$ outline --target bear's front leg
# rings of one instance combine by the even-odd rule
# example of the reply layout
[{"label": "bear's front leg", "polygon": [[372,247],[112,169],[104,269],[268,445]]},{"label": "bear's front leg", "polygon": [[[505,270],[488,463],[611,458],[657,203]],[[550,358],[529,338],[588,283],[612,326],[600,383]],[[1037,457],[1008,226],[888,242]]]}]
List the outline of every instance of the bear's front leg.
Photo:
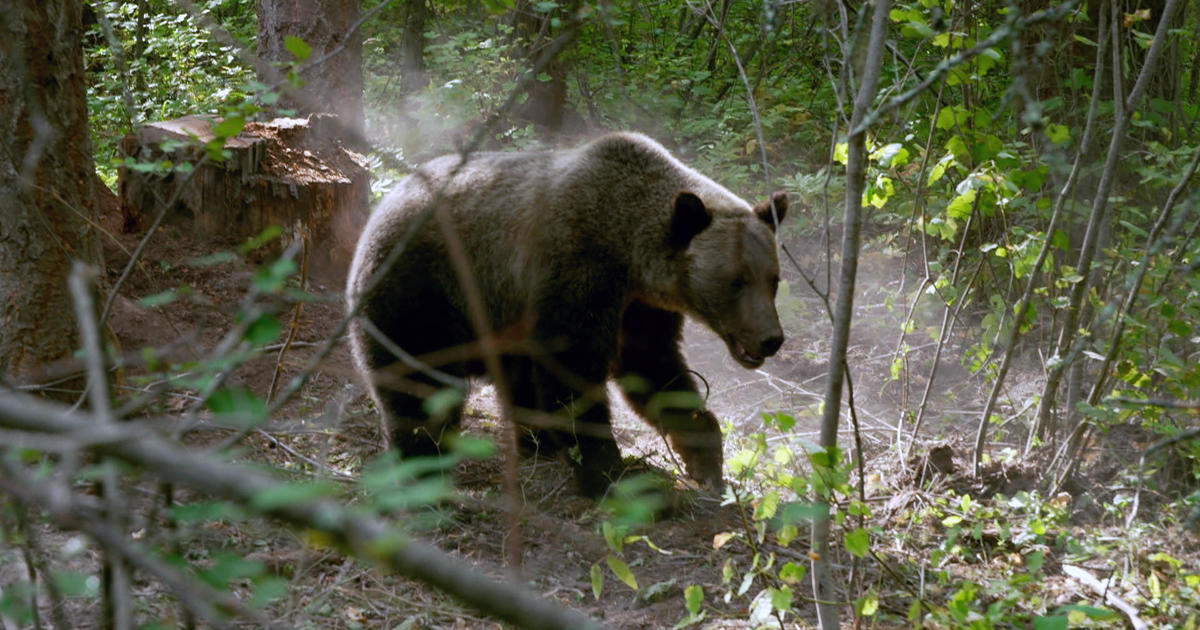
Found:
[{"label": "bear's front leg", "polygon": [[[580,296],[615,294],[615,289],[576,284],[590,277],[567,269],[556,276],[573,280],[565,286],[547,286],[537,309],[537,326],[533,336],[535,351],[531,357],[538,409],[548,413],[549,426],[542,433],[557,443],[552,448],[566,453],[575,470],[581,493],[593,497],[602,496],[622,472],[621,455],[612,432],[606,387],[610,365],[615,354],[620,313],[610,300],[584,299]],[[588,304],[592,310],[583,312],[563,306],[578,303]],[[563,296],[577,295],[576,299],[564,300]],[[601,278],[613,274],[597,274]]]},{"label": "bear's front leg", "polygon": [[681,458],[690,477],[718,492],[723,489],[723,460],[722,437],[717,419],[707,409],[679,349],[682,336],[683,315],[633,301],[623,313],[617,363],[613,370],[631,407],[667,438]]},{"label": "bear's front leg", "polygon": [[536,382],[539,400],[538,405],[546,414],[541,435],[553,441],[548,450],[564,453],[574,468],[581,494],[591,497],[601,497],[622,472],[622,460],[612,432],[607,396],[603,382],[590,382],[582,374],[552,360],[545,362],[550,365],[536,368]]}]

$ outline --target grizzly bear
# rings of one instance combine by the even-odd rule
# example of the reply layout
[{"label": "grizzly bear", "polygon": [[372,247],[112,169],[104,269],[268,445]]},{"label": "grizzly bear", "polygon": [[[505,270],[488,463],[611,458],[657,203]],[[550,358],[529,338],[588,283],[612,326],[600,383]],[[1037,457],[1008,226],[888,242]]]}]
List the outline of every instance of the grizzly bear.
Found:
[{"label": "grizzly bear", "polygon": [[[640,133],[612,133],[572,150],[443,156],[417,169],[379,204],[361,235],[349,275],[347,298],[352,313],[362,307],[349,331],[355,362],[382,414],[390,443],[405,455],[437,454],[444,433],[457,427],[463,407],[428,404],[430,394],[485,373],[469,298],[486,311],[487,324],[501,347],[500,366],[521,426],[531,427],[540,450],[569,449],[582,493],[601,495],[621,471],[621,457],[612,435],[605,383],[615,377],[634,410],[667,439],[693,479],[714,489],[722,488],[722,443],[718,421],[705,407],[680,351],[683,314],[690,314],[717,332],[738,364],[753,370],[779,349],[784,339],[774,302],[779,273],[774,229],[787,211],[787,194],[780,193],[754,207],[673,157],[664,147]],[[455,271],[455,256],[473,275],[469,296]]]}]

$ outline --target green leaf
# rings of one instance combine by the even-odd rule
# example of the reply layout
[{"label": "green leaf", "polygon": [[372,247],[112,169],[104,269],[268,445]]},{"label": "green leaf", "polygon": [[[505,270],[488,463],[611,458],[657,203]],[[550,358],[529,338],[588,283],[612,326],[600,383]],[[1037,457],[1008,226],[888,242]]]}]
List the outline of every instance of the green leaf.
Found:
[{"label": "green leaf", "polygon": [[249,604],[253,608],[259,609],[272,602],[279,600],[288,594],[290,585],[290,580],[275,576],[266,576],[256,580],[254,592]]},{"label": "green leaf", "polygon": [[1071,136],[1069,128],[1065,125],[1057,124],[1048,124],[1045,128],[1045,133],[1048,139],[1053,143],[1059,145],[1064,145],[1069,144],[1071,140]]},{"label": "green leaf", "polygon": [[276,339],[280,334],[282,329],[280,324],[274,316],[268,315],[263,315],[253,322],[247,330],[244,338],[257,346],[265,345]]},{"label": "green leaf", "polygon": [[771,599],[772,607],[776,610],[784,612],[791,610],[793,601],[793,591],[787,586],[777,589],[771,589]]},{"label": "green leaf", "polygon": [[780,497],[778,493],[773,491],[769,491],[762,496],[755,509],[754,519],[759,521],[774,518],[780,502]]},{"label": "green leaf", "polygon": [[179,297],[177,293],[173,288],[162,292],[145,296],[138,300],[139,305],[144,308],[155,308],[166,305],[174,301]]},{"label": "green leaf", "polygon": [[1026,555],[1025,559],[1027,569],[1030,574],[1037,574],[1041,569],[1044,563],[1045,557],[1045,551],[1035,551]]},{"label": "green leaf", "polygon": [[777,535],[778,543],[782,546],[786,547],[799,536],[799,529],[793,524],[789,523],[782,527]]},{"label": "green leaf", "polygon": [[237,256],[230,252],[226,251],[222,251],[207,255],[196,257],[189,259],[186,264],[190,266],[199,267],[213,266],[232,262],[237,260]]},{"label": "green leaf", "polygon": [[1064,613],[1078,612],[1084,614],[1088,619],[1102,621],[1119,619],[1120,615],[1111,610],[1082,604],[1069,604],[1060,607],[1054,611],[1056,615],[1060,615]]},{"label": "green leaf", "polygon": [[840,142],[835,145],[834,160],[839,163],[845,165],[848,163],[848,143],[844,142]]},{"label": "green leaf", "polygon": [[612,571],[621,581],[634,590],[638,590],[638,584],[636,579],[629,567],[624,561],[614,555],[609,554],[606,558],[606,562]]},{"label": "green leaf", "polygon": [[75,597],[92,594],[96,591],[95,585],[99,581],[94,581],[90,586],[89,581],[93,580],[93,576],[85,573],[81,573],[73,571],[54,571],[51,577],[60,594],[67,597]]},{"label": "green leaf", "polygon": [[252,282],[254,287],[262,293],[277,293],[283,289],[286,284],[287,279],[297,268],[295,261],[289,258],[281,258],[262,268],[256,273]]},{"label": "green leaf", "polygon": [[206,406],[218,416],[243,422],[249,421],[254,424],[266,419],[267,407],[264,401],[248,389],[241,387],[227,387],[218,390],[208,399]]},{"label": "green leaf", "polygon": [[490,438],[473,436],[457,433],[449,435],[448,441],[451,450],[462,457],[470,459],[487,459],[495,456],[499,450],[496,445]]},{"label": "green leaf", "polygon": [[946,171],[949,166],[956,163],[952,153],[948,153],[937,162],[931,170],[927,183],[929,185],[931,185],[943,177]]},{"label": "green leaf", "polygon": [[602,569],[598,562],[591,566],[590,575],[593,594],[595,599],[598,600],[601,596],[603,589],[603,585],[604,579]]},{"label": "green leaf", "polygon": [[461,389],[454,387],[448,387],[439,390],[431,395],[425,398],[422,404],[423,409],[429,416],[436,417],[443,416],[462,402],[464,398],[464,393]]},{"label": "green leaf", "polygon": [[279,237],[283,232],[283,228],[277,224],[273,224],[268,226],[256,236],[252,237],[242,244],[239,248],[240,253],[244,255],[269,243]]},{"label": "green leaf", "polygon": [[270,511],[285,506],[308,503],[317,499],[336,496],[338,488],[331,482],[317,482],[280,483],[255,494],[251,502],[251,507],[257,511],[263,512]]},{"label": "green leaf", "polygon": [[215,554],[216,562],[209,568],[198,572],[199,577],[211,586],[220,589],[225,589],[232,581],[263,575],[266,566],[260,561],[247,560],[240,555],[226,551],[219,551]]},{"label": "green leaf", "polygon": [[704,599],[704,592],[700,585],[693,584],[688,586],[684,589],[685,607],[689,614],[694,617],[700,613],[702,604]]},{"label": "green leaf", "polygon": [[860,615],[866,617],[872,616],[878,612],[879,604],[879,599],[874,593],[870,593],[859,599],[857,603],[858,605]]},{"label": "green leaf", "polygon": [[769,427],[775,427],[784,432],[790,431],[796,425],[796,420],[794,416],[784,413],[768,413],[763,413],[764,424]]},{"label": "green leaf", "polygon": [[223,120],[214,126],[212,130],[215,136],[219,138],[231,138],[236,136],[244,129],[245,123],[244,117],[236,116],[231,116]]},{"label": "green leaf", "polygon": [[807,567],[793,562],[788,562],[779,570],[779,578],[786,583],[791,584],[795,584],[801,582],[807,576]]},{"label": "green leaf", "polygon": [[1065,615],[1048,617],[1042,616],[1035,617],[1033,620],[1033,626],[1034,630],[1067,630],[1069,627],[1069,617]]},{"label": "green leaf", "polygon": [[515,7],[515,0],[484,0],[484,8],[490,13],[494,15],[502,14],[507,12]]},{"label": "green leaf", "polygon": [[1069,238],[1065,231],[1061,229],[1056,229],[1052,239],[1052,245],[1056,248],[1065,251],[1069,250],[1070,244]]},{"label": "green leaf", "polygon": [[622,551],[624,543],[624,533],[609,520],[606,520],[601,523],[601,528],[602,534],[608,547],[615,552],[619,553]]},{"label": "green leaf", "polygon": [[960,135],[956,135],[947,140],[945,147],[954,155],[955,159],[961,162],[965,161],[971,156],[971,152],[967,144]]},{"label": "green leaf", "polygon": [[955,109],[952,107],[945,107],[939,111],[935,124],[938,129],[945,130],[952,129],[956,123]]},{"label": "green leaf", "polygon": [[312,51],[311,47],[302,39],[294,36],[288,35],[285,39],[284,45],[286,50],[292,53],[298,60],[303,61],[309,58]]},{"label": "green leaf", "polygon": [[976,190],[970,189],[951,200],[947,207],[947,214],[952,218],[964,220],[971,216],[972,207],[977,195]]},{"label": "green leaf", "polygon": [[872,159],[877,160],[882,168],[900,167],[908,163],[909,157],[909,152],[899,143],[889,143],[871,154]]},{"label": "green leaf", "polygon": [[170,510],[173,517],[178,523],[190,523],[229,520],[234,520],[242,517],[242,511],[230,503],[209,501],[199,503],[183,505],[178,504],[171,506]]},{"label": "green leaf", "polygon": [[847,533],[845,537],[845,544],[848,551],[859,558],[865,557],[869,551],[870,540],[868,531],[863,528],[859,528]]}]

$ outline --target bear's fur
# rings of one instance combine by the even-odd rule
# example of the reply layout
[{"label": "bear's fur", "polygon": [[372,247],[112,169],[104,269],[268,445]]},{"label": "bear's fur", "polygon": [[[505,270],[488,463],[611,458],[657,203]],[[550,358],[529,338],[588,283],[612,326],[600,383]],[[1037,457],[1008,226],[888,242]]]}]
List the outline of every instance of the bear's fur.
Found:
[{"label": "bear's fur", "polygon": [[361,236],[349,276],[348,301],[351,310],[361,301],[361,314],[349,331],[355,361],[381,411],[392,445],[408,455],[435,454],[444,431],[456,427],[462,406],[432,415],[422,402],[431,393],[484,371],[466,297],[454,269],[453,245],[441,227],[453,225],[493,331],[502,344],[502,368],[522,425],[537,427],[539,448],[580,447],[573,459],[583,493],[601,494],[620,471],[620,455],[612,436],[604,383],[617,377],[632,407],[671,442],[693,479],[719,489],[722,485],[721,433],[716,418],[704,407],[680,350],[682,314],[691,314],[721,335],[735,361],[755,369],[784,342],[774,303],[779,271],[773,230],[788,208],[783,192],[754,207],[673,157],[661,145],[638,133],[615,133],[566,151],[472,154],[465,164],[457,154],[435,159],[404,180],[376,209]]}]

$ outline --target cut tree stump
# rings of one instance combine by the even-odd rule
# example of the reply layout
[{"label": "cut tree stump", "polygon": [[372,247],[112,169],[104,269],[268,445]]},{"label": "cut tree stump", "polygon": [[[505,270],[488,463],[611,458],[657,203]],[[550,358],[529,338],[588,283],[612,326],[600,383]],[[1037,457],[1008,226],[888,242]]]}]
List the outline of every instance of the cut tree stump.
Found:
[{"label": "cut tree stump", "polygon": [[318,113],[307,118],[280,118],[267,122],[248,122],[238,136],[228,139],[224,147],[229,156],[222,161],[204,160],[206,145],[214,139],[212,128],[217,118],[194,116],[149,124],[121,141],[122,151],[142,164],[170,162],[194,164],[194,173],[173,171],[168,174],[131,167],[120,168],[119,180],[124,232],[144,230],[166,202],[169,222],[188,224],[195,237],[223,244],[243,242],[275,224],[285,230],[277,251],[307,234],[311,272],[332,282],[344,278],[359,233],[368,215],[370,180],[365,157],[344,147],[337,137],[333,116]]}]

